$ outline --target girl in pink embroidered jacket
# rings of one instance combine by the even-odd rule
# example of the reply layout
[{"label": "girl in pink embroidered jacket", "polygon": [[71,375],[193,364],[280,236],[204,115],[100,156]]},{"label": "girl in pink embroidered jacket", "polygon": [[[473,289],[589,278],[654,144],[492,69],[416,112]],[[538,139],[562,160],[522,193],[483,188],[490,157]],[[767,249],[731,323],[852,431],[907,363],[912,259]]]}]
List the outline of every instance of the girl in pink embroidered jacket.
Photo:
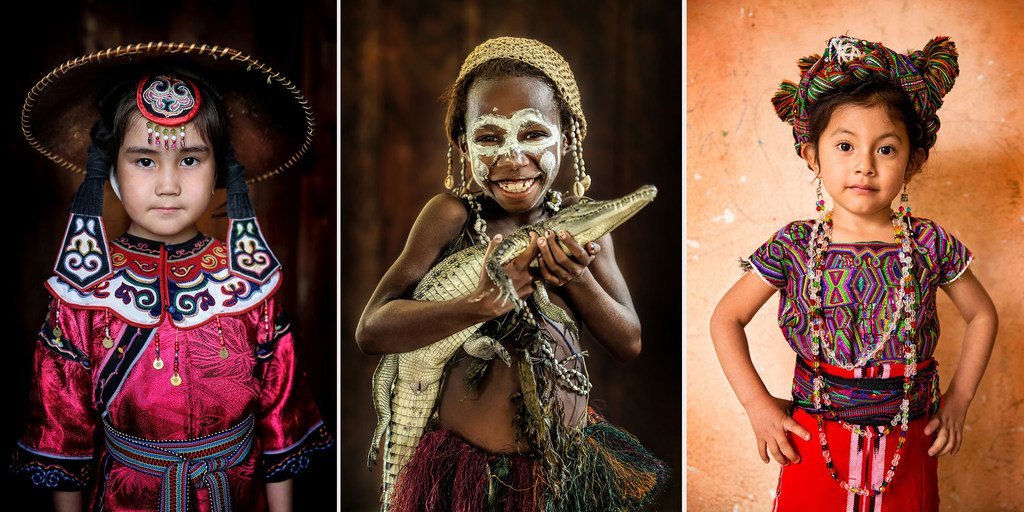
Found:
[{"label": "girl in pink embroidered jacket", "polygon": [[[183,50],[183,45],[152,44],[122,47],[67,63],[42,80],[26,101],[29,140],[46,155],[72,169],[86,152],[85,179],[74,200],[54,274],[45,284],[51,296],[49,312],[37,337],[30,421],[13,457],[12,470],[38,486],[54,490],[58,510],[171,511],[290,510],[290,478],[308,467],[311,454],[328,448],[333,441],[302,378],[289,324],[275,295],[282,278],[280,266],[264,240],[248,197],[244,167],[235,156],[231,139],[246,140],[245,126],[229,125],[226,98],[233,93],[253,102],[282,100],[278,86],[294,93],[299,118],[305,123],[304,101],[286,80],[248,56],[222,47],[239,69],[207,68],[212,56],[205,47]],[[34,133],[51,134],[54,120],[34,115],[38,104],[60,111],[100,98],[88,150],[61,145],[61,137],[35,138]],[[226,187],[230,229],[227,244],[199,232],[196,226],[218,186]],[[126,233],[108,243],[101,218],[103,185],[108,176],[131,221]],[[309,140],[281,161],[248,158],[247,165],[272,176],[302,155]],[[272,133],[257,125],[260,134]]]},{"label": "girl in pink embroidered jacket", "polygon": [[[797,151],[817,177],[817,220],[789,222],[741,264],[747,272],[722,298],[712,317],[711,334],[725,374],[748,414],[762,461],[769,463],[769,454],[782,464],[773,511],[938,511],[937,457],[959,451],[966,414],[991,354],[997,323],[995,309],[983,286],[968,268],[973,256],[966,246],[933,221],[911,216],[907,184],[922,169],[940,126],[936,112],[958,73],[956,49],[946,37],[934,38],[923,50],[904,55],[872,42],[841,36],[832,38],[823,54],[800,59],[801,83],[784,82],[772,100],[778,115],[792,125]],[[780,291],[779,326],[796,355],[791,401],[770,396],[751,360],[743,327],[776,291]],[[948,294],[967,322],[960,362],[945,394],[941,394],[933,352],[940,337],[935,295],[940,288]],[[832,210],[827,210],[822,187],[832,199]],[[898,195],[901,199],[895,212],[891,206]]]}]

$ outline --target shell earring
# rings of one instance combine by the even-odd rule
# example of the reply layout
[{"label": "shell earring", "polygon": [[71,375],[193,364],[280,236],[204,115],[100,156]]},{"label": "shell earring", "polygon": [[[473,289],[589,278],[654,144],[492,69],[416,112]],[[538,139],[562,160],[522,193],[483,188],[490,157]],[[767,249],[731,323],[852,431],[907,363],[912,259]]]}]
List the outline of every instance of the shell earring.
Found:
[{"label": "shell earring", "polygon": [[585,162],[583,158],[583,152],[581,131],[579,122],[574,117],[571,122],[575,178],[573,186],[573,193],[577,198],[582,198],[591,185],[591,177],[586,173]]}]

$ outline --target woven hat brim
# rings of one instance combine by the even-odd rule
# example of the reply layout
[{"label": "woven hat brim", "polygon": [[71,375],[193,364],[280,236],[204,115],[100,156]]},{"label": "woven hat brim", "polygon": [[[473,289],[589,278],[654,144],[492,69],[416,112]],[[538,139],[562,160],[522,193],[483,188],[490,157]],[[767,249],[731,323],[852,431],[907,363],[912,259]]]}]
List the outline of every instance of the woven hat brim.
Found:
[{"label": "woven hat brim", "polygon": [[249,183],[259,182],[281,173],[295,165],[310,148],[315,130],[312,110],[304,96],[289,79],[253,57],[232,48],[188,43],[151,42],[121,46],[96,52],[65,62],[43,77],[27,94],[22,110],[21,120],[22,132],[31,146],[60,166],[77,173],[84,173],[87,148],[90,142],[89,130],[99,117],[98,99],[102,88],[121,78],[128,79],[146,70],[170,67],[187,69],[214,86],[223,97],[231,138],[238,159],[247,169]]}]

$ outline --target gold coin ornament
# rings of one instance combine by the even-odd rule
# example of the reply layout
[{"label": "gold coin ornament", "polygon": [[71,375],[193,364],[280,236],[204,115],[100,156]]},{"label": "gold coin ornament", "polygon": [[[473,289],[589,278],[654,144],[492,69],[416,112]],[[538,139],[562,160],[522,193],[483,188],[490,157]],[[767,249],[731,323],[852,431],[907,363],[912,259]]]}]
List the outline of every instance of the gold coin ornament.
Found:
[{"label": "gold coin ornament", "polygon": [[229,355],[229,350],[225,347],[221,347],[219,353],[221,359],[227,359]]},{"label": "gold coin ornament", "polygon": [[164,367],[164,363],[161,358],[158,358],[154,359],[153,364],[154,369],[159,370],[160,370]]},{"label": "gold coin ornament", "polygon": [[111,349],[114,345],[114,343],[112,339],[108,336],[106,336],[102,341],[102,346],[106,349]]},{"label": "gold coin ornament", "polygon": [[54,337],[58,339],[59,340],[62,336],[62,331],[59,326],[55,326],[52,331]]},{"label": "gold coin ornament", "polygon": [[182,383],[182,379],[178,373],[174,373],[170,380],[171,384],[176,387],[181,385],[180,384]]}]

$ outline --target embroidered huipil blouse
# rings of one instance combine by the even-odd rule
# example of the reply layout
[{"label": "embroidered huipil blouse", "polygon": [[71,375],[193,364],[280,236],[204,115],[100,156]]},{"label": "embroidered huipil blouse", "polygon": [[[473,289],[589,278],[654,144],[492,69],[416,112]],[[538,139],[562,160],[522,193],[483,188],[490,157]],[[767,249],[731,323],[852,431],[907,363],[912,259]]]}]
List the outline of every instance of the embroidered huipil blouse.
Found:
[{"label": "embroidered huipil blouse", "polygon": [[[859,242],[855,243],[830,243],[823,257],[825,269],[821,274],[822,301],[826,335],[823,342],[834,348],[837,361],[829,360],[822,351],[821,362],[831,364],[853,364],[862,352],[871,350],[883,334],[896,308],[895,302],[900,275],[899,244],[883,242]],[[748,266],[767,283],[780,290],[778,323],[790,347],[803,359],[813,361],[809,315],[807,267],[810,263],[808,252],[813,221],[794,221],[783,227],[751,255]],[[972,259],[972,253],[965,246],[936,223],[928,219],[911,218],[911,231],[914,238],[913,273],[917,303],[917,361],[923,361],[932,357],[939,337],[939,325],[936,310],[936,292],[940,286],[952,283],[965,272]],[[879,354],[862,369],[855,371],[858,377],[901,377],[887,372],[889,363],[902,363],[903,333],[899,330],[885,344]],[[933,369],[917,375],[913,409],[920,413],[930,405],[937,382],[937,375]],[[854,385],[845,389],[836,389],[833,395],[840,404],[854,406],[878,397],[878,390],[872,390],[859,397]],[[809,406],[810,387],[798,364],[793,399],[799,407]],[[876,410],[872,414],[880,419],[888,416]],[[831,387],[844,387],[834,382]],[[899,397],[894,395],[896,405]]]},{"label": "embroidered huipil blouse", "polygon": [[[93,490],[89,510],[148,511],[160,509],[161,478],[124,466],[107,451],[103,438],[104,423],[129,436],[153,441],[191,440],[225,431],[253,416],[252,447],[243,461],[226,470],[234,510],[261,510],[265,507],[263,483],[288,479],[308,466],[310,453],[328,448],[333,443],[296,365],[294,341],[288,323],[275,296],[282,275],[278,272],[261,285],[229,273],[225,244],[202,234],[182,244],[166,245],[125,234],[109,244],[113,275],[84,292],[55,275],[45,283],[51,295],[50,309],[37,338],[29,424],[17,447],[11,469],[29,477],[35,485],[56,490]],[[200,483],[189,498],[189,510],[210,510],[209,490]],[[171,384],[176,368],[181,385]]]}]

